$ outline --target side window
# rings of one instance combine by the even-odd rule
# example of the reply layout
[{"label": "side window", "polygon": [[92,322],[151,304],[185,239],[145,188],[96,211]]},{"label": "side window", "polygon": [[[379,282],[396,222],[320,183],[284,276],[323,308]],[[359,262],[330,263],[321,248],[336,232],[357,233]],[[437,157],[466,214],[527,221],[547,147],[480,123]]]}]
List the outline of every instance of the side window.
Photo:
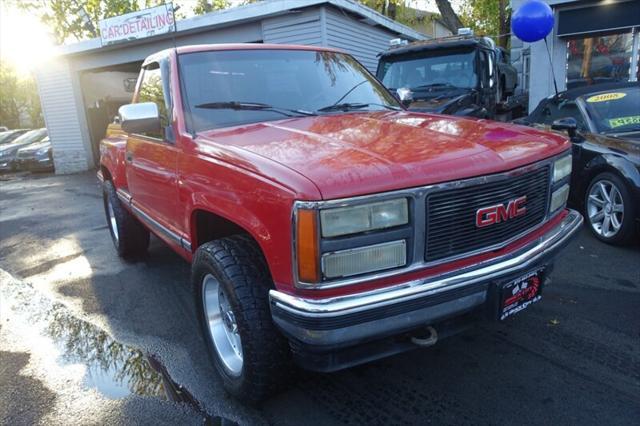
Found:
[{"label": "side window", "polygon": [[566,101],[554,102],[550,102],[542,109],[541,114],[542,112],[541,122],[546,125],[551,125],[555,120],[563,118],[572,117],[577,121],[579,130],[580,129],[584,128],[584,121],[580,112],[575,102],[564,100]]},{"label": "side window", "polygon": [[147,66],[144,71],[137,100],[138,103],[147,102],[152,102],[156,104],[160,115],[161,127],[159,131],[145,133],[144,135],[155,138],[164,139],[164,129],[168,126],[169,122],[167,111],[167,104],[164,93],[161,71],[158,63],[154,63]]},{"label": "side window", "polygon": [[585,123],[582,114],[579,109],[577,105],[574,101],[567,101],[561,102],[558,106],[558,112],[559,118],[571,117],[575,119],[577,123],[577,127],[580,131],[586,129]]}]

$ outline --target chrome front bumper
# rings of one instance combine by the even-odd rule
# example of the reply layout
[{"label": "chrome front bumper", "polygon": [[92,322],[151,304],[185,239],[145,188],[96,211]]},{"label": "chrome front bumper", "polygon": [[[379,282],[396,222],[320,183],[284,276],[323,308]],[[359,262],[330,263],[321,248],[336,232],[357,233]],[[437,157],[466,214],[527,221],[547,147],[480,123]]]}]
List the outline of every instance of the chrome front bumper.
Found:
[{"label": "chrome front bumper", "polygon": [[47,156],[45,157],[22,157],[14,159],[12,164],[16,170],[28,170],[35,169],[33,170],[44,169],[51,169],[54,165],[52,159]]},{"label": "chrome front bumper", "polygon": [[487,301],[488,287],[490,283],[528,272],[539,267],[551,264],[554,257],[577,233],[583,222],[582,216],[574,210],[570,210],[561,222],[535,240],[515,251],[474,265],[467,268],[428,278],[406,282],[382,289],[351,295],[322,299],[302,298],[274,290],[269,291],[272,316],[277,325],[287,337],[298,343],[318,349],[344,347],[400,333],[462,314],[482,305]]}]

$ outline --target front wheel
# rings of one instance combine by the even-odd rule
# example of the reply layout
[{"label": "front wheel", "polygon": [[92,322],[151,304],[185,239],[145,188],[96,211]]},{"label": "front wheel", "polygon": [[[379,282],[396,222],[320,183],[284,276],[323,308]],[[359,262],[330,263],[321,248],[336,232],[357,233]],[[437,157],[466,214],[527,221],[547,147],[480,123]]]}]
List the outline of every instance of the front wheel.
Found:
[{"label": "front wheel", "polygon": [[613,244],[623,244],[628,242],[634,237],[634,220],[635,214],[633,202],[624,181],[612,173],[606,172],[598,175],[591,181],[585,196],[585,215],[595,236],[605,242]]},{"label": "front wheel", "polygon": [[286,340],[277,330],[271,318],[268,299],[268,293],[271,281],[266,264],[256,244],[247,236],[237,235],[203,244],[196,252],[192,267],[192,282],[198,315],[210,357],[222,379],[225,389],[233,396],[247,402],[256,403],[278,390],[286,381],[291,370],[291,355]]}]

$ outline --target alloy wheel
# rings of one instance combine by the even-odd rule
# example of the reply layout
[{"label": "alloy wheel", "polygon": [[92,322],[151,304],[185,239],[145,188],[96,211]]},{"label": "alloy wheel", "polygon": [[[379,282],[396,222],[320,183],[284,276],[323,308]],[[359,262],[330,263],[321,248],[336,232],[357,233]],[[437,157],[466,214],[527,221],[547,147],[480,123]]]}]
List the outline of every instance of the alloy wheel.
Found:
[{"label": "alloy wheel", "polygon": [[218,280],[212,274],[207,274],[203,280],[203,305],[209,332],[219,359],[221,360],[224,367],[231,375],[238,376],[241,374],[243,365],[243,355],[242,344],[235,315],[232,309],[227,296]]},{"label": "alloy wheel", "polygon": [[603,178],[592,185],[588,195],[586,210],[589,221],[594,231],[599,235],[605,238],[612,238],[618,233],[623,224],[624,212],[624,203],[620,191],[614,183]]}]

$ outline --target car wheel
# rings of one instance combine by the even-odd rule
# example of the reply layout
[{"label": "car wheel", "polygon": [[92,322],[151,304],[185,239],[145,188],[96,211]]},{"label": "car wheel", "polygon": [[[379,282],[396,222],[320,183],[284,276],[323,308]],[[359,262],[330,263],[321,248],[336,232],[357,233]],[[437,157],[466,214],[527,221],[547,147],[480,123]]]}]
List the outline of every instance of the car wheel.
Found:
[{"label": "car wheel", "polygon": [[141,256],[147,251],[150,237],[149,232],[132,214],[123,207],[117,196],[116,191],[113,185],[110,181],[103,182],[103,200],[107,223],[113,243],[120,257],[129,259]]},{"label": "car wheel", "polygon": [[585,215],[592,231],[596,237],[605,242],[613,244],[623,244],[628,242],[634,237],[634,219],[635,215],[633,201],[623,180],[614,174],[607,172],[598,175],[592,180],[587,190],[585,198]]},{"label": "car wheel", "polygon": [[222,379],[225,389],[236,398],[251,403],[258,402],[275,392],[287,381],[291,368],[291,355],[286,339],[278,332],[271,318],[268,297],[271,280],[265,261],[255,243],[247,236],[237,235],[206,243],[198,248],[192,266],[192,282],[199,320],[210,357]]}]

